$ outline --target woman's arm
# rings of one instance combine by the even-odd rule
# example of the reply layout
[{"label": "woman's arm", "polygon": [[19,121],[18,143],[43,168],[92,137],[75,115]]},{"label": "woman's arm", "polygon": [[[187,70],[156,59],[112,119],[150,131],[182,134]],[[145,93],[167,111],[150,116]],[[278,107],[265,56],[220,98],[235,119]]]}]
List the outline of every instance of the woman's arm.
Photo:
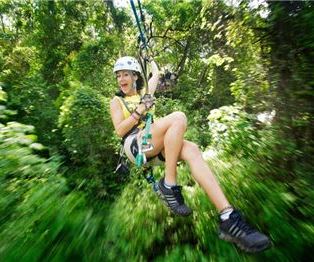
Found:
[{"label": "woman's arm", "polygon": [[[124,119],[123,112],[120,103],[117,98],[113,98],[110,104],[110,108],[111,118],[116,132],[119,137],[123,137],[125,135],[139,122],[140,118],[139,116],[134,113],[131,114],[128,118]],[[136,111],[142,115],[145,110],[145,104],[141,104],[137,107]]]},{"label": "woman's arm", "polygon": [[159,78],[159,70],[157,64],[152,60],[150,64],[151,65],[152,77],[149,79],[148,84],[148,88],[149,94],[154,95],[155,92],[158,84]]}]

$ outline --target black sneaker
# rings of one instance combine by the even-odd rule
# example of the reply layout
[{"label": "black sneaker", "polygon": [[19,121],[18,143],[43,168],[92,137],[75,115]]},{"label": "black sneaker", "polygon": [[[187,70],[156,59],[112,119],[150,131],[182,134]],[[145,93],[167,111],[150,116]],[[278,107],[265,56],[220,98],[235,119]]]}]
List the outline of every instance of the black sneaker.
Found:
[{"label": "black sneaker", "polygon": [[254,229],[249,225],[243,219],[238,211],[234,210],[230,215],[229,219],[222,221],[220,219],[219,232],[219,237],[224,240],[235,243],[238,247],[245,251],[254,253],[255,252],[259,252],[264,250],[270,247],[270,241],[268,237]]},{"label": "black sneaker", "polygon": [[171,211],[177,215],[186,216],[191,215],[192,211],[189,207],[185,205],[183,196],[182,195],[181,190],[181,186],[174,186],[169,189],[164,186],[164,178],[163,178],[159,181],[158,186],[158,191],[159,196],[166,204],[170,209]]}]

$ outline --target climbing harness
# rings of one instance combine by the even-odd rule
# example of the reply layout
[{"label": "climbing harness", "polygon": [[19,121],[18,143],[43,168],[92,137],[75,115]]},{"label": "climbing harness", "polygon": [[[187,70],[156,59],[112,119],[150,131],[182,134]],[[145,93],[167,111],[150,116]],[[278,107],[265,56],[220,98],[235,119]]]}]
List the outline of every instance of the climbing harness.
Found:
[{"label": "climbing harness", "polygon": [[[153,115],[149,113],[148,112],[145,116],[140,119],[140,121],[145,121],[144,131],[142,135],[138,137],[137,142],[137,144],[138,152],[136,156],[135,162],[138,167],[140,167],[148,162],[144,153],[149,151],[153,149],[153,144],[149,142],[152,138],[152,135],[150,131],[151,129],[151,125],[153,121]],[[137,130],[141,123],[139,122],[137,125],[133,126],[133,128],[126,134],[122,140],[122,145],[124,144],[125,140],[130,134],[135,134],[133,133]],[[134,111],[129,107],[128,103],[124,100],[124,98],[118,96],[119,99],[124,106],[131,115]],[[124,150],[123,150],[121,151],[120,152],[120,159],[122,159],[122,155],[124,154]]]},{"label": "climbing harness", "polygon": [[151,129],[152,119],[153,119],[151,114],[147,113],[146,115],[145,122],[144,134],[138,138],[138,149],[139,149],[138,153],[136,157],[136,165],[139,167],[147,163],[147,158],[146,160],[145,152],[151,151],[154,147],[152,143],[150,141],[152,138]]}]

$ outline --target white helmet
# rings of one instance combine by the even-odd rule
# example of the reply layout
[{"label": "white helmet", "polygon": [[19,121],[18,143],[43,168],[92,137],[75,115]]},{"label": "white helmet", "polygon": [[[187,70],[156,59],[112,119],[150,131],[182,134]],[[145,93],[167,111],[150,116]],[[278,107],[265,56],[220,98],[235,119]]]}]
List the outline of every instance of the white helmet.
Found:
[{"label": "white helmet", "polygon": [[137,60],[134,57],[126,56],[118,59],[115,64],[114,67],[113,71],[114,73],[121,70],[128,70],[135,71],[141,73],[141,69],[140,65]]}]

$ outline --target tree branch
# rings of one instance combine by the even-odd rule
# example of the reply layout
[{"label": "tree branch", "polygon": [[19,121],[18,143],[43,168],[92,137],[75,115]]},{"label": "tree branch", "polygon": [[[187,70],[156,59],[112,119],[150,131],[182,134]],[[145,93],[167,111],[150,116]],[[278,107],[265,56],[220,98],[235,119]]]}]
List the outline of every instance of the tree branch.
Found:
[{"label": "tree branch", "polygon": [[188,38],[185,46],[183,55],[180,61],[178,66],[177,66],[176,70],[178,77],[180,76],[184,69],[185,63],[188,55],[190,44],[190,39]]},{"label": "tree branch", "polygon": [[1,21],[3,33],[6,33],[5,28],[5,27],[2,14],[0,14]]}]

